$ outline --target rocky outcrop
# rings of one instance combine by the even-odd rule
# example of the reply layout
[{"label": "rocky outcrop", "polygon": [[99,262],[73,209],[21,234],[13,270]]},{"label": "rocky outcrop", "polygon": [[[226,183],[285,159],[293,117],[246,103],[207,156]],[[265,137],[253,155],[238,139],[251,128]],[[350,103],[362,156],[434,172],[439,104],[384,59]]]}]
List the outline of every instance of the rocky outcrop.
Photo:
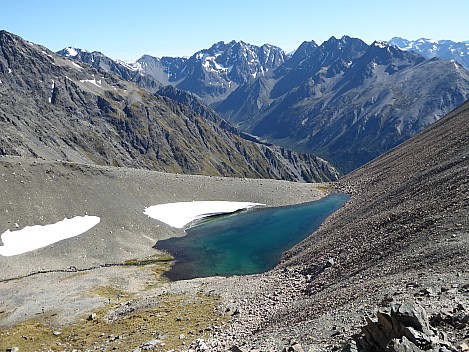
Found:
[{"label": "rocky outcrop", "polygon": [[[469,320],[469,313],[460,307],[456,309],[456,320],[452,314],[447,315],[447,312],[439,313],[430,319],[425,309],[416,302],[409,302],[397,303],[392,304],[390,312],[378,311],[375,319],[366,317],[367,325],[362,328],[362,333],[354,337],[354,343],[349,344],[344,351],[373,352],[392,352],[411,351],[415,352],[428,351],[465,351],[469,350],[469,329],[467,329],[467,324]],[[441,316],[446,316],[446,321],[450,321],[450,326],[459,330],[466,329],[467,336],[463,340],[453,342],[449,340],[446,332],[437,328],[445,319]]]}]

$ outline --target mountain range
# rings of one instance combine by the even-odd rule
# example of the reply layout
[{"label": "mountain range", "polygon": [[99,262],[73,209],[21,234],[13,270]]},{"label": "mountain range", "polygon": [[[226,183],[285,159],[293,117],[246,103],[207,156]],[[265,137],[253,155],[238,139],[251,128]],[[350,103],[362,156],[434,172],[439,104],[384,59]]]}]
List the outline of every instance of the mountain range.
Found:
[{"label": "mountain range", "polygon": [[454,60],[469,70],[469,41],[461,42],[456,42],[449,40],[434,40],[423,38],[416,40],[409,40],[398,37],[393,37],[388,43],[397,47],[403,50],[407,50],[416,52],[427,58],[437,57],[443,60]]},{"label": "mountain range", "polygon": [[[224,93],[211,92],[205,102],[200,95],[165,83],[140,70],[139,66],[107,61],[105,57],[90,56],[92,65],[64,56],[0,30],[0,155],[1,184],[0,229],[9,235],[79,215],[98,215],[101,222],[85,233],[21,255],[0,257],[0,297],[0,350],[104,350],[283,351],[399,352],[404,351],[468,351],[469,342],[469,201],[469,102],[467,98],[467,72],[460,64],[433,59],[380,42],[369,45],[347,36],[320,44],[305,42],[292,56],[262,76],[245,75],[247,81]],[[153,248],[158,241],[185,233],[153,220],[143,214],[147,205],[183,201],[216,200],[249,200],[274,206],[310,201],[324,193],[324,186],[246,177],[300,179],[337,177],[337,171],[325,161],[310,154],[298,154],[263,141],[246,131],[265,131],[264,138],[295,144],[281,135],[323,137],[323,148],[337,158],[340,152],[360,154],[366,145],[387,144],[395,129],[417,134],[370,162],[340,178],[335,189],[350,195],[350,200],[304,240],[285,253],[276,268],[261,274],[169,282],[160,275],[169,269],[169,257]],[[246,111],[256,112],[251,118],[235,112],[235,96]],[[441,119],[439,114],[463,99],[467,101]],[[134,82],[141,77],[155,84],[145,89]],[[223,106],[225,116],[244,128],[243,132],[218,114]],[[129,79],[110,71],[128,69]],[[177,174],[234,175],[238,178]],[[175,59],[173,69],[190,59]],[[340,142],[335,152],[328,140]],[[297,147],[309,146],[307,137]],[[326,130],[336,134],[326,139]]]},{"label": "mountain range", "polygon": [[169,282],[158,275],[169,268],[168,256],[152,249],[155,242],[181,233],[144,215],[142,210],[149,204],[197,200],[252,200],[264,204],[283,205],[314,199],[315,185],[269,180],[181,175],[133,169],[16,157],[0,158],[1,189],[0,206],[0,232],[40,224],[50,224],[78,214],[100,215],[101,223],[86,233],[22,255],[0,258],[0,294],[2,301],[0,350],[125,350],[172,349],[176,351],[334,351],[351,352],[445,351],[458,352],[466,350],[469,343],[469,265],[467,258],[469,247],[469,128],[469,101],[462,106],[412,138],[368,164],[341,178],[338,189],[351,195],[350,200],[324,222],[318,230],[286,253],[276,268],[263,274],[199,279]]},{"label": "mountain range", "polygon": [[[150,92],[123,78],[124,73],[130,75],[133,71],[121,71],[116,75],[61,56],[41,46],[29,42],[3,30],[0,34],[0,97],[1,111],[0,154],[5,155],[41,157],[104,165],[136,167],[168,172],[245,177],[253,177],[308,181],[337,180],[338,172],[324,160],[309,154],[301,154],[245,139],[243,134],[218,117],[207,118],[212,112],[202,110],[200,101],[198,113],[194,111],[195,99],[181,103],[170,98]],[[88,59],[110,69],[120,67],[102,56],[94,54],[84,55]],[[135,71],[133,79],[159,89],[161,85]]]},{"label": "mountain range", "polygon": [[[169,85],[195,94],[223,118],[240,129],[263,140],[303,153],[312,153],[330,161],[343,172],[347,173],[406,140],[464,102],[469,96],[469,72],[457,62],[426,58],[415,51],[402,50],[388,42],[375,42],[369,45],[359,39],[346,36],[339,39],[332,37],[320,45],[306,40],[293,54],[288,55],[280,48],[270,45],[256,46],[240,41],[220,42],[187,58],[157,58],[145,55],[133,63],[115,62],[116,67],[93,60],[82,54],[68,56],[118,74],[124,73],[137,83],[149,76],[163,85]],[[77,49],[70,48],[65,50],[80,53]],[[141,86],[148,88],[148,84],[141,82]],[[157,91],[157,83],[151,89]]]}]

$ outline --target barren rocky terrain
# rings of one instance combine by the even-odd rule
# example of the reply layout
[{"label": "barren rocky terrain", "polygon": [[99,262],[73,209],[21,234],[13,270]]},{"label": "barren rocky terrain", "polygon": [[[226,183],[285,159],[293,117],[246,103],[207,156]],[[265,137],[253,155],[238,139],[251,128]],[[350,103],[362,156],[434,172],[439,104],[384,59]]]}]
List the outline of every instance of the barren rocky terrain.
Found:
[{"label": "barren rocky terrain", "polygon": [[[65,326],[74,326],[95,309],[107,310],[130,300],[146,305],[164,292],[174,292],[170,299],[183,295],[196,296],[205,280],[171,284],[159,275],[168,269],[169,257],[153,248],[159,239],[183,235],[185,231],[172,228],[144,215],[144,208],[155,204],[179,201],[206,200],[230,200],[256,202],[272,206],[286,205],[319,199],[329,186],[324,184],[311,184],[282,181],[181,175],[123,168],[104,167],[57,161],[3,156],[0,160],[1,189],[0,208],[0,232],[19,230],[27,226],[48,224],[79,215],[93,215],[101,217],[101,222],[85,234],[21,255],[0,258],[0,325],[6,334],[0,340],[0,351],[9,348],[9,342],[23,347],[22,350],[42,350],[40,341],[56,330],[62,331]],[[30,340],[19,338],[31,332],[31,322],[47,326],[47,332]],[[72,343],[60,342],[69,347],[55,347],[61,350],[82,345]],[[16,324],[27,324],[17,326],[19,336],[9,330]],[[146,341],[136,339],[134,348]],[[180,333],[197,329],[193,326]],[[99,341],[103,344],[99,335],[92,343]],[[181,346],[177,333],[177,346]]]},{"label": "barren rocky terrain", "polygon": [[218,277],[168,283],[161,275],[168,267],[171,258],[151,248],[160,239],[184,234],[143,216],[145,206],[164,202],[190,200],[231,200],[257,202],[273,206],[317,199],[323,192],[316,185],[275,181],[179,175],[121,168],[99,167],[73,163],[17,158],[0,158],[1,191],[0,206],[1,231],[37,224],[53,223],[66,217],[85,214],[101,216],[101,224],[85,234],[21,256],[1,257],[0,306],[0,349],[16,347],[23,351],[43,350],[66,351],[118,350],[293,351],[467,351],[469,343],[469,264],[468,260],[469,164],[468,127],[469,107],[467,103],[448,116],[404,144],[342,179],[336,188],[352,195],[351,200],[304,241],[286,253],[278,267],[265,274],[228,278]]},{"label": "barren rocky terrain", "polygon": [[[375,316],[377,308],[388,309],[391,304],[409,302],[423,306],[436,325],[437,317],[462,314],[465,323],[459,325],[446,322],[448,347],[441,341],[434,341],[425,348],[416,345],[402,349],[386,349],[386,351],[419,351],[423,350],[444,351],[467,351],[469,332],[469,263],[467,254],[469,249],[469,157],[468,132],[469,106],[468,102],[443,120],[407,142],[342,179],[337,188],[352,195],[350,202],[326,220],[320,229],[285,254],[281,263],[275,270],[260,276],[238,279],[237,286],[242,293],[224,293],[243,308],[237,322],[233,326],[235,340],[247,349],[280,350],[279,346],[292,348],[290,338],[311,351],[341,350],[349,342],[348,350],[356,350],[356,342],[361,340],[361,327],[367,324],[363,318]],[[385,349],[374,346],[367,349],[359,346],[359,351],[380,351]],[[403,335],[395,336],[401,342]],[[383,337],[374,335],[376,341]]]}]

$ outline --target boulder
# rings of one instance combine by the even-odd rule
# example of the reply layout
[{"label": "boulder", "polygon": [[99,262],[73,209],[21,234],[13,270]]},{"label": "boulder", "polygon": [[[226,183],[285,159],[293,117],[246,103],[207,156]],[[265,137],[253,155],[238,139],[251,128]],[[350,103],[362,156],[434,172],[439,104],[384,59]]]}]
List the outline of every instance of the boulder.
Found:
[{"label": "boulder", "polygon": [[393,326],[401,330],[396,332],[399,334],[404,331],[404,327],[411,327],[418,331],[428,334],[433,335],[433,333],[430,328],[428,317],[424,308],[417,304],[412,302],[407,301],[401,304],[397,303],[391,305],[391,317],[393,320]]},{"label": "boulder", "polygon": [[288,347],[283,348],[282,352],[304,352],[304,350],[300,344],[296,341],[295,340],[291,340]]},{"label": "boulder", "polygon": [[404,336],[403,335],[402,339],[393,339],[386,348],[386,352],[422,352],[425,350],[422,350],[416,346]]},{"label": "boulder", "polygon": [[[366,318],[367,324],[362,327],[361,333],[353,337],[355,343],[354,350],[361,352],[408,352],[437,351],[441,352],[448,351],[458,351],[458,349],[448,342],[446,335],[431,327],[429,323],[429,319],[424,308],[415,302],[406,301],[402,303],[395,303],[391,305],[390,313],[378,311],[376,318]],[[459,310],[457,314],[447,314],[443,312],[438,315],[438,319],[433,319],[432,321],[453,321],[457,318],[458,323],[463,324],[466,319],[465,311]],[[350,344],[343,351],[351,351],[352,344]]]}]

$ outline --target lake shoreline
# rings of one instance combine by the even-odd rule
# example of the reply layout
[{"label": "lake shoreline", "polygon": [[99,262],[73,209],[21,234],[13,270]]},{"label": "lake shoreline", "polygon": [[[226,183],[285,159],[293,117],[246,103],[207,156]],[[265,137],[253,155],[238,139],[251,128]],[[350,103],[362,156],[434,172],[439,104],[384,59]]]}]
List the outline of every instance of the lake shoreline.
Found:
[{"label": "lake shoreline", "polygon": [[294,204],[320,199],[330,190],[330,184],[311,184],[261,179],[247,179],[169,174],[151,171],[88,165],[58,161],[18,158],[0,158],[0,172],[7,187],[0,200],[0,233],[16,228],[21,229],[27,226],[50,224],[74,216],[97,215],[102,219],[94,228],[79,236],[55,243],[49,246],[16,256],[0,257],[0,288],[1,304],[0,326],[4,327],[41,317],[41,310],[54,313],[51,323],[56,327],[77,321],[86,313],[107,305],[108,299],[115,302],[116,296],[100,297],[90,293],[97,287],[109,287],[132,296],[139,294],[138,301],[144,301],[162,292],[191,294],[199,291],[203,282],[222,279],[218,278],[172,283],[156,279],[150,266],[125,266],[124,263],[151,257],[161,252],[152,248],[159,240],[184,235],[184,229],[175,229],[145,215],[143,209],[154,204],[180,201],[207,200],[220,200],[262,203],[269,207]]},{"label": "lake shoreline", "polygon": [[175,263],[164,276],[173,281],[186,280],[195,278],[215,276],[251,275],[263,273],[273,269],[279,262],[283,253],[287,251],[317,229],[326,218],[334,212],[342,207],[349,198],[346,194],[334,193],[315,201],[293,205],[263,208],[255,208],[241,212],[206,218],[193,227],[186,229],[186,236],[172,238],[157,242],[156,248],[165,251],[175,258]]}]

